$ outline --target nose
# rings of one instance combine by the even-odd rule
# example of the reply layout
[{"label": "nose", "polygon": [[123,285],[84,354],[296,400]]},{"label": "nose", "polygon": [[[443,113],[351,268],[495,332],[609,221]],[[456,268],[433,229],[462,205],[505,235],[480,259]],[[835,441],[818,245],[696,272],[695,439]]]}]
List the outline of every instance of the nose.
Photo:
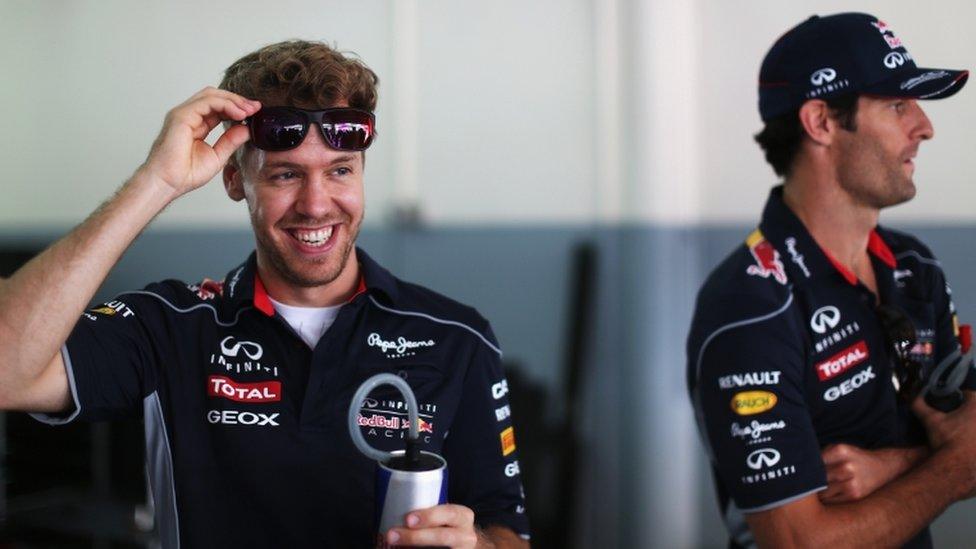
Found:
[{"label": "nose", "polygon": [[295,211],[303,216],[311,219],[320,220],[326,218],[332,211],[334,206],[333,197],[330,191],[328,179],[319,173],[309,173],[302,183],[295,205]]},{"label": "nose", "polygon": [[912,106],[915,113],[915,118],[912,132],[912,136],[916,138],[920,141],[930,139],[934,137],[934,129],[929,118],[928,117],[917,101],[912,101]]}]

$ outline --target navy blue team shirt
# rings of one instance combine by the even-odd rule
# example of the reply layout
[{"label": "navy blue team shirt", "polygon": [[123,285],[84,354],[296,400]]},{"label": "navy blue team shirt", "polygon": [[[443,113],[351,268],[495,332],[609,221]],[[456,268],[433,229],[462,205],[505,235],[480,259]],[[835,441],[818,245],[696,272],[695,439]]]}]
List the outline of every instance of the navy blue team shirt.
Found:
[{"label": "navy blue team shirt", "polygon": [[[958,323],[949,288],[939,263],[922,243],[906,234],[879,227],[871,233],[868,248],[877,283],[878,298],[851,273],[816,244],[804,226],[783,202],[781,186],[771,192],[758,229],[710,274],[699,294],[687,346],[687,381],[700,432],[709,454],[721,511],[730,531],[730,547],[745,547],[755,544],[742,514],[772,509],[828,487],[820,450],[830,443],[846,443],[869,449],[926,445],[925,431],[906,403],[897,397],[892,378],[892,355],[876,314],[876,300],[904,309],[914,324],[919,342],[910,351],[912,358],[931,366],[958,347]],[[910,548],[932,546],[927,528],[908,544]],[[966,385],[972,387],[976,379],[971,372]]]},{"label": "navy blue team shirt", "polygon": [[[352,396],[362,381],[378,373],[394,373],[405,379],[417,395],[423,449],[444,455],[448,463],[449,501],[473,508],[478,525],[505,525],[527,539],[529,534],[509,405],[498,345],[487,321],[472,309],[422,287],[398,280],[357,248],[362,275],[359,292],[342,307],[333,325],[312,350],[274,310],[256,270],[255,254],[221,281],[188,285],[172,279],[118,295],[114,300],[84,313],[62,349],[75,408],[67,416],[34,415],[49,423],[108,420],[141,413],[145,422],[148,466],[161,537],[165,547],[371,547],[375,543],[374,462],[363,456],[351,443],[346,418]],[[407,430],[405,402],[395,389],[382,386],[361,404],[358,423],[367,441],[381,450],[403,449]]]}]

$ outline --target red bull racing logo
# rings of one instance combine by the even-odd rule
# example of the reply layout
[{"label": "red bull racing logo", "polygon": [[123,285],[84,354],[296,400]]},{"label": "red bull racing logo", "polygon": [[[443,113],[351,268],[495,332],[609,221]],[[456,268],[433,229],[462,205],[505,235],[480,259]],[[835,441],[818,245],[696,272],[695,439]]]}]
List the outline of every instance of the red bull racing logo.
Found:
[{"label": "red bull racing logo", "polygon": [[787,281],[785,270],[778,251],[772,245],[764,236],[760,230],[756,229],[746,238],[746,244],[757,264],[747,266],[747,274],[759,276],[765,278],[773,277],[779,283],[785,285]]}]

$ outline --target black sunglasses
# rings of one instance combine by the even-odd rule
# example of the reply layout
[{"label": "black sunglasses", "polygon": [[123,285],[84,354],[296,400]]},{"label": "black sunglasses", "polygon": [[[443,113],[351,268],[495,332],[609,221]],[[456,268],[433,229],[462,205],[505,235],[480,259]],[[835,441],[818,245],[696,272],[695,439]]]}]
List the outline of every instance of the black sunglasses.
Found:
[{"label": "black sunglasses", "polygon": [[879,318],[884,336],[896,359],[894,364],[893,381],[899,395],[909,401],[915,398],[922,388],[922,364],[911,358],[910,354],[917,341],[917,333],[911,320],[905,312],[899,308],[892,305],[883,304],[876,307],[876,312]]},{"label": "black sunglasses", "polygon": [[348,107],[331,108],[322,110],[308,110],[284,106],[263,108],[253,115],[244,120],[243,124],[249,127],[251,142],[255,147],[267,151],[283,151],[298,147],[306,137],[309,127],[314,123],[320,130],[326,144],[333,149],[344,151],[363,151],[369,147],[375,135],[375,118],[372,112]]}]

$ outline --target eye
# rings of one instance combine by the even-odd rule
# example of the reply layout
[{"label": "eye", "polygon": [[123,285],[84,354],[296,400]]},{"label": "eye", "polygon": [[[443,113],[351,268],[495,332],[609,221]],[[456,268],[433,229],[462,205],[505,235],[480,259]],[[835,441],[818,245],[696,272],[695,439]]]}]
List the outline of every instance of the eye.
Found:
[{"label": "eye", "polygon": [[298,177],[298,173],[294,171],[285,171],[273,175],[269,178],[274,181],[287,181]]},{"label": "eye", "polygon": [[900,114],[904,112],[906,108],[906,103],[903,101],[894,101],[890,106],[895,112]]},{"label": "eye", "polygon": [[353,174],[353,170],[349,167],[345,166],[341,166],[333,170],[332,174],[339,176],[345,176]]}]

